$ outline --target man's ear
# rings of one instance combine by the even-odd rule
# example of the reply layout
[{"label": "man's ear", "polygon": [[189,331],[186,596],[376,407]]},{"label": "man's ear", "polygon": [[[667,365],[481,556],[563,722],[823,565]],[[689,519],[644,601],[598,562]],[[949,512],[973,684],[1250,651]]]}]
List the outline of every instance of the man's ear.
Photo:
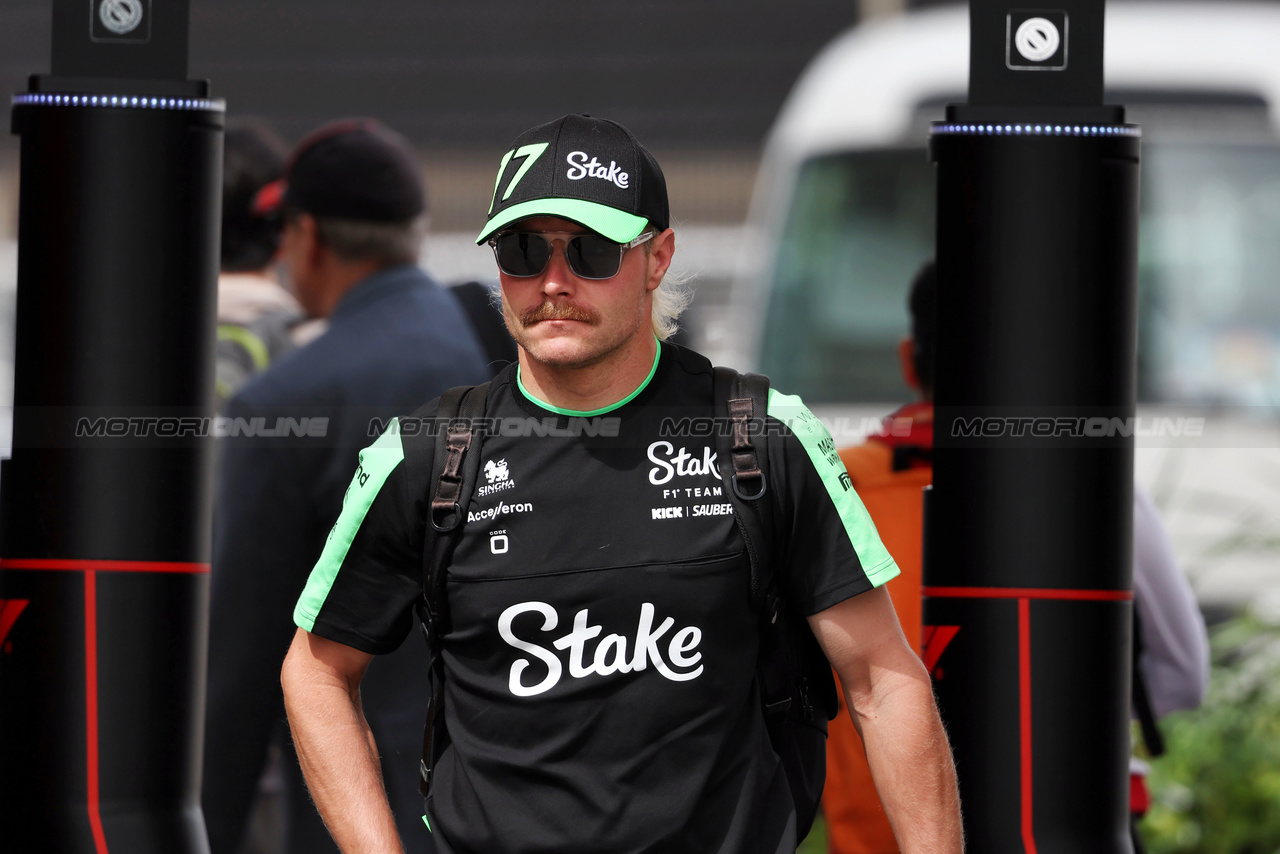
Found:
[{"label": "man's ear", "polygon": [[321,255],[324,245],[321,240],[315,218],[307,213],[300,213],[295,221],[302,243],[304,256],[308,264],[313,266],[319,264],[321,260]]},{"label": "man's ear", "polygon": [[648,264],[649,276],[646,288],[651,291],[657,289],[671,264],[675,247],[674,229],[669,228],[657,234],[650,240],[651,248],[648,254]]},{"label": "man's ear", "polygon": [[921,383],[914,363],[914,339],[909,336],[902,338],[898,344],[898,355],[903,379],[908,387],[918,392],[922,391]]}]

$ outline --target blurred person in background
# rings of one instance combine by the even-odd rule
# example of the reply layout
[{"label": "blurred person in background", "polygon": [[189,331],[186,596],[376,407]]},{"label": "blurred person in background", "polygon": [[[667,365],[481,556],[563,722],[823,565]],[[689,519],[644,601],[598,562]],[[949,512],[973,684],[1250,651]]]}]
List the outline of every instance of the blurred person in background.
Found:
[{"label": "blurred person in background", "polygon": [[[882,434],[873,435],[863,444],[839,452],[858,494],[902,573],[886,585],[908,640],[922,653],[922,589],[923,489],[932,482],[933,410],[937,277],[934,261],[928,261],[917,272],[908,295],[911,334],[899,343],[898,354],[904,381],[920,397],[886,417]],[[1134,590],[1137,664],[1134,683],[1135,713],[1148,733],[1155,719],[1175,710],[1199,706],[1207,686],[1209,655],[1206,627],[1190,585],[1178,567],[1165,528],[1150,497],[1135,485],[1134,524]],[[846,714],[831,721],[828,745],[828,771],[823,803],[830,854],[895,854],[900,850],[873,785],[861,741]],[[1131,806],[1136,820],[1146,809],[1143,763],[1131,762]],[[1150,702],[1144,710],[1143,693]],[[1135,845],[1140,845],[1135,824]]]},{"label": "blurred person in background", "polygon": [[[272,361],[298,345],[295,335],[305,318],[297,302],[280,283],[276,270],[281,230],[280,217],[256,210],[255,202],[261,189],[281,179],[290,149],[265,123],[232,119],[224,132],[224,145],[220,261],[217,297],[217,329],[215,390],[217,412],[223,412],[232,395],[254,375],[266,369]],[[277,850],[280,830],[279,801],[280,779],[278,733],[268,749],[271,757],[259,783],[259,789],[241,854],[268,854]]]},{"label": "blurred person in background", "polygon": [[255,201],[262,188],[280,179],[289,153],[286,144],[265,124],[233,120],[225,130],[220,257],[217,306],[216,393],[219,412],[246,381],[299,343],[294,332],[305,318],[299,305],[278,280],[275,270],[281,230],[279,217],[255,209]]},{"label": "blurred person in background", "polygon": [[[274,729],[284,721],[278,670],[293,635],[292,608],[339,512],[361,448],[373,440],[380,425],[453,385],[477,383],[489,378],[481,348],[458,301],[416,265],[426,225],[426,195],[418,161],[403,138],[370,119],[326,125],[298,143],[286,167],[284,178],[259,192],[256,208],[283,221],[280,255],[298,302],[309,318],[328,318],[328,329],[310,343],[283,356],[250,381],[229,401],[226,414],[234,428],[221,442],[214,527],[203,804],[213,854],[235,854]],[[381,749],[381,771],[404,838],[423,839],[418,851],[429,851],[429,839],[421,831],[421,801],[417,793],[427,666],[423,648],[407,644],[371,668],[364,682],[369,724]],[[306,792],[290,745],[282,761],[285,852],[309,854],[336,850]],[[273,428],[289,419],[304,427],[272,436]]]}]

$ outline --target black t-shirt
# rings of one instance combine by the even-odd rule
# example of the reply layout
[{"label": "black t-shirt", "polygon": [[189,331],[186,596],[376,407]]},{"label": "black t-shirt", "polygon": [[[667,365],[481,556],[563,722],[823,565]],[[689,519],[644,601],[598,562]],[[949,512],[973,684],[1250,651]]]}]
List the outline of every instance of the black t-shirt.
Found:
[{"label": "black t-shirt", "polygon": [[[560,410],[532,399],[510,368],[493,380],[488,406],[489,432],[479,449],[482,469],[446,582],[451,628],[442,640],[449,744],[437,764],[428,812],[437,847],[441,852],[793,852],[794,810],[781,765],[769,746],[754,681],[758,624],[749,600],[749,566],[726,489],[715,466],[715,442],[704,428],[713,408],[711,366],[698,354],[664,343],[648,378],[635,393],[612,407],[585,414]],[[337,523],[295,611],[295,622],[305,630],[374,654],[395,649],[412,627],[412,608],[421,591],[423,534],[431,489],[429,457],[435,444],[408,421],[395,424],[364,453]],[[771,488],[784,583],[793,604],[810,615],[887,581],[898,572],[846,477],[828,432],[798,399],[772,391],[769,403]],[[434,416],[434,402],[416,415]]]}]

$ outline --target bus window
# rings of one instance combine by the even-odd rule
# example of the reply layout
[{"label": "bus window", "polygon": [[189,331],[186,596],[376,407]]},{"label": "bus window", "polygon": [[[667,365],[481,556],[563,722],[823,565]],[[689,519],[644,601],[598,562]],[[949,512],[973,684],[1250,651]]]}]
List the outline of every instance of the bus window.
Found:
[{"label": "bus window", "polygon": [[905,292],[915,271],[934,251],[934,171],[921,148],[841,153],[812,159],[802,166],[780,243],[768,299],[760,363],[775,385],[814,403],[841,401],[893,401],[905,396],[895,354],[896,343],[907,330]]},{"label": "bus window", "polygon": [[[1144,145],[1139,265],[1139,399],[1144,402],[1272,407],[1280,403],[1280,146],[1209,145]],[[935,175],[921,148],[845,152],[813,158],[801,167],[770,282],[759,365],[775,384],[813,403],[893,402],[909,394],[901,380],[894,345],[907,331],[905,295],[914,272],[934,251]]]},{"label": "bus window", "polygon": [[1168,145],[1144,147],[1139,265],[1140,295],[1140,397],[1161,402],[1205,405],[1274,406],[1280,403],[1280,146]]}]

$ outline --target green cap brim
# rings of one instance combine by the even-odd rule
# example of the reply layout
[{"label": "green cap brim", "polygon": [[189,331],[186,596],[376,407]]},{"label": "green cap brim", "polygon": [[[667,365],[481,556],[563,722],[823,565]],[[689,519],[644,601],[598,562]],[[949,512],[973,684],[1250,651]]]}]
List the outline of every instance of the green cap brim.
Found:
[{"label": "green cap brim", "polygon": [[501,211],[489,220],[476,240],[478,245],[498,230],[518,220],[538,216],[553,216],[576,222],[618,243],[629,242],[640,234],[647,223],[648,219],[596,203],[578,199],[558,198],[544,198],[521,203]]}]

